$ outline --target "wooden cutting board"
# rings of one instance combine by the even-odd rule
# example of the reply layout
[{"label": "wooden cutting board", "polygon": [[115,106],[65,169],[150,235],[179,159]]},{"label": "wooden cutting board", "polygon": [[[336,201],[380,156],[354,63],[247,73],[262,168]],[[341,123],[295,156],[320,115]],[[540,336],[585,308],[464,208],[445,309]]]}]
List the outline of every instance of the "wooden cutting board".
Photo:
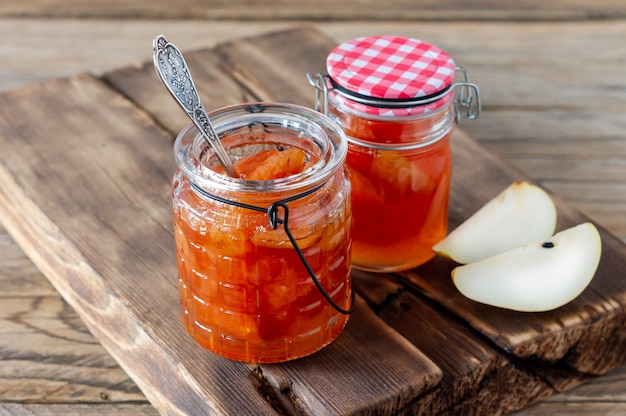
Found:
[{"label": "wooden cutting board", "polygon": [[[188,121],[156,77],[151,61],[145,65],[117,70],[100,78],[85,74],[67,79],[54,80],[2,94],[0,100],[0,219],[16,241],[86,323],[90,330],[133,378],[151,402],[162,414],[374,414],[419,413],[498,414],[519,408],[626,362],[626,278],[626,245],[602,229],[603,255],[600,268],[590,287],[577,300],[555,311],[541,314],[514,313],[477,304],[460,296],[449,279],[452,262],[440,258],[402,275],[353,274],[359,295],[356,309],[344,333],[326,349],[300,360],[276,365],[248,365],[225,360],[200,348],[185,332],[179,321],[177,283],[171,223],[169,184],[174,168],[171,139]],[[252,100],[277,100],[312,106],[314,92],[305,79],[306,71],[323,71],[324,59],[335,43],[312,30],[302,29],[239,40],[208,50],[185,53],[207,109]],[[453,139],[455,169],[449,224],[453,228],[514,180],[528,179],[457,129]],[[559,230],[587,220],[555,196],[559,214]]]}]

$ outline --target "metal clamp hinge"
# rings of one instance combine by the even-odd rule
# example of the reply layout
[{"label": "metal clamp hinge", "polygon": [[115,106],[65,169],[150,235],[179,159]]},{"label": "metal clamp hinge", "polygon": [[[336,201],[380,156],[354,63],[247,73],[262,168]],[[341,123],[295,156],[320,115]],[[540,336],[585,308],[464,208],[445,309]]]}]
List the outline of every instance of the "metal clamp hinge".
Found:
[{"label": "metal clamp hinge", "polygon": [[462,119],[468,119],[473,120],[479,118],[481,111],[481,101],[479,89],[477,85],[470,82],[468,72],[464,67],[456,66],[457,71],[461,72],[463,76],[463,81],[454,83],[452,87],[455,91],[454,103],[455,115],[455,119],[457,122]]},{"label": "metal clamp hinge", "polygon": [[328,116],[328,92],[333,89],[329,85],[330,81],[328,77],[320,73],[314,74],[310,72],[306,74],[309,83],[316,89],[315,106],[315,110],[320,112],[323,114]]}]

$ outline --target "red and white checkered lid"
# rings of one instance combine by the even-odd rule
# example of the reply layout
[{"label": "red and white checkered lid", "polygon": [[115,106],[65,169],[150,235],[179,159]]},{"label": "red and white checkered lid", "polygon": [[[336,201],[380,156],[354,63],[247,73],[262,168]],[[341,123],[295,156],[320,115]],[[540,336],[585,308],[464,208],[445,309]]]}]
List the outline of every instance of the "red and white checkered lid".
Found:
[{"label": "red and white checkered lid", "polygon": [[[455,74],[455,64],[449,55],[438,47],[416,39],[393,36],[375,36],[354,39],[338,46],[327,57],[327,70],[334,88],[335,98],[342,99],[342,103],[355,110],[371,115],[394,116],[421,114],[441,107],[450,101],[453,95],[451,87]],[[423,99],[427,103],[415,104]]]}]

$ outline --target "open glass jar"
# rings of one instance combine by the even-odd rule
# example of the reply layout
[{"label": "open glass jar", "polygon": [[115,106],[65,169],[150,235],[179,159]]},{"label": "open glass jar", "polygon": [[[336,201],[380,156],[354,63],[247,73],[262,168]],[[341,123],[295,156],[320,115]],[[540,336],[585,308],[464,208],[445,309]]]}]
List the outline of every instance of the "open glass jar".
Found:
[{"label": "open glass jar", "polygon": [[254,156],[266,151],[283,155],[287,149],[301,149],[305,155],[305,167],[301,172],[270,180],[252,180],[220,174],[217,158],[194,127],[188,126],[177,137],[174,148],[178,169],[173,178],[172,187],[174,223],[182,319],[187,331],[204,347],[225,357],[240,361],[266,363],[290,360],[313,353],[331,342],[341,333],[347,321],[352,302],[350,253],[351,191],[343,166],[347,150],[346,138],[337,124],[318,112],[294,105],[271,103],[252,103],[223,108],[209,114],[218,136],[236,167],[239,160],[254,161]]},{"label": "open glass jar", "polygon": [[[478,88],[470,82],[465,71],[456,67],[452,59],[441,49],[419,40],[394,36],[377,36],[356,39],[337,46],[327,57],[328,76],[308,74],[309,81],[317,90],[316,108],[337,121],[347,135],[349,146],[346,162],[352,183],[353,211],[352,235],[353,239],[352,264],[356,268],[377,272],[403,271],[424,263],[434,256],[432,246],[446,236],[448,206],[452,167],[452,160],[449,140],[455,120],[462,118],[477,118],[480,111]],[[461,82],[453,82],[458,69],[466,78]]]}]

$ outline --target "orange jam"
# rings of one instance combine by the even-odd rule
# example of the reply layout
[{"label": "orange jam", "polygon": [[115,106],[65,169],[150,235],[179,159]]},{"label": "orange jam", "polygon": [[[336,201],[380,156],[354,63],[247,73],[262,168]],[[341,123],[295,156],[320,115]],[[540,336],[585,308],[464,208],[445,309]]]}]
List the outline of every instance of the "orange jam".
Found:
[{"label": "orange jam", "polygon": [[[179,168],[173,177],[173,213],[181,308],[183,325],[199,344],[220,355],[238,361],[265,363],[285,361],[311,354],[333,341],[343,330],[349,315],[334,308],[318,289],[288,237],[283,223],[273,230],[265,210],[274,203],[288,198],[288,227],[320,284],[333,301],[344,310],[351,306],[350,250],[351,246],[350,228],[351,218],[350,185],[343,168],[347,145],[343,134],[334,123],[318,113],[296,106],[273,104],[256,104],[230,107],[211,113],[211,119],[238,173],[239,178],[228,178],[216,166],[212,153],[194,128],[188,127],[176,138],[175,153]],[[211,196],[264,209],[259,211],[217,200]],[[284,219],[286,214],[283,208],[278,208],[278,217]]]},{"label": "orange jam", "polygon": [[352,184],[353,243],[352,260],[354,267],[372,271],[396,271],[409,269],[424,263],[434,256],[432,246],[446,236],[447,220],[452,164],[449,140],[451,128],[444,129],[436,140],[413,148],[401,147],[414,141],[439,123],[447,123],[452,114],[450,109],[428,117],[401,121],[374,120],[336,111],[331,108],[331,112],[339,119],[348,137],[349,145],[346,163],[349,171]]}]

